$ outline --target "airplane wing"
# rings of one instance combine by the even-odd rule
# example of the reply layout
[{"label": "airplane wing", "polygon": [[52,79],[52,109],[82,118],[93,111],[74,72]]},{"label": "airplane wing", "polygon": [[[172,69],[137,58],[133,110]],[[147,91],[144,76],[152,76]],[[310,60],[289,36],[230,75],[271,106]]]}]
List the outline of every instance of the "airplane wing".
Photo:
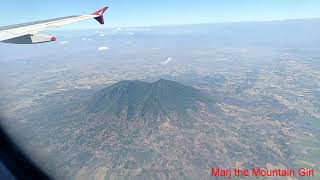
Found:
[{"label": "airplane wing", "polygon": [[104,19],[103,15],[108,8],[106,7],[90,15],[72,16],[65,17],[47,20],[28,23],[13,25],[4,27],[0,27],[0,42],[18,44],[32,44],[49,42],[56,41],[56,38],[53,36],[38,34],[42,31],[51,29],[56,28],[67,25],[90,19],[96,19],[100,24],[104,24]]}]

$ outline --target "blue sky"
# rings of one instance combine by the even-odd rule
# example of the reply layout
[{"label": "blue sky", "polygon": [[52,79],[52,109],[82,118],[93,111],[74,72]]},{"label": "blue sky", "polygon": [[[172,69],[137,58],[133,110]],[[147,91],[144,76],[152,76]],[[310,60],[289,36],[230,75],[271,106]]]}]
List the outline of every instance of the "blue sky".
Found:
[{"label": "blue sky", "polygon": [[[320,0],[113,0],[109,1],[103,0],[53,0],[49,1],[37,0],[1,0],[0,13],[0,26],[19,23],[72,15],[85,14],[91,13],[106,5],[110,6],[106,19],[107,27],[119,27],[149,26],[158,25],[183,24],[241,21],[260,21],[280,19],[289,19],[312,18],[320,17]],[[68,28],[95,27],[98,25],[94,21],[90,21],[79,24],[70,26]]]}]

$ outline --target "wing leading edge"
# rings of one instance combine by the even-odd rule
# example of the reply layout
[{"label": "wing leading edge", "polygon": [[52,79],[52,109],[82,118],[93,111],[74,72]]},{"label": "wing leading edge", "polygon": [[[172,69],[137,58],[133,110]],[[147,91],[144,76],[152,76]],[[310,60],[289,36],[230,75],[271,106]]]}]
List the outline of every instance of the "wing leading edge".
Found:
[{"label": "wing leading edge", "polygon": [[90,19],[96,19],[100,24],[104,24],[104,19],[103,15],[109,7],[105,7],[90,15],[72,16],[65,17],[47,20],[34,22],[15,25],[3,27],[0,27],[0,42],[8,43],[21,44],[30,44],[50,42],[57,40],[55,37],[46,35],[38,34],[42,31],[60,27],[67,25]]}]

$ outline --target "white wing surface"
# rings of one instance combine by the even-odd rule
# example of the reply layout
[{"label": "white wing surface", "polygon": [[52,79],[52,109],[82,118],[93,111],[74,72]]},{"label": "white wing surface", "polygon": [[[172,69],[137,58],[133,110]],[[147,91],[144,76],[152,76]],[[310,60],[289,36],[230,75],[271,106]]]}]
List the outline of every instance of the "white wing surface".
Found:
[{"label": "white wing surface", "polygon": [[49,42],[57,40],[52,36],[42,35],[38,33],[42,31],[60,27],[67,25],[94,18],[101,24],[104,24],[104,19],[103,15],[108,8],[108,6],[90,15],[72,16],[65,17],[47,20],[34,22],[15,25],[3,27],[0,27],[0,42],[20,44],[31,44]]}]

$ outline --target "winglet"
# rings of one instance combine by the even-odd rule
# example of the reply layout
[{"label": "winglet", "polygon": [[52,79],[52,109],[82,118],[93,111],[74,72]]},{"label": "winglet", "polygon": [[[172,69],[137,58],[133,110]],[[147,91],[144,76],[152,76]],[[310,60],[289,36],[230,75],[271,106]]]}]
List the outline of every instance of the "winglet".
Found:
[{"label": "winglet", "polygon": [[101,24],[104,24],[104,18],[103,14],[105,13],[108,8],[109,7],[105,7],[96,12],[91,15],[97,15],[99,16],[94,18]]}]

